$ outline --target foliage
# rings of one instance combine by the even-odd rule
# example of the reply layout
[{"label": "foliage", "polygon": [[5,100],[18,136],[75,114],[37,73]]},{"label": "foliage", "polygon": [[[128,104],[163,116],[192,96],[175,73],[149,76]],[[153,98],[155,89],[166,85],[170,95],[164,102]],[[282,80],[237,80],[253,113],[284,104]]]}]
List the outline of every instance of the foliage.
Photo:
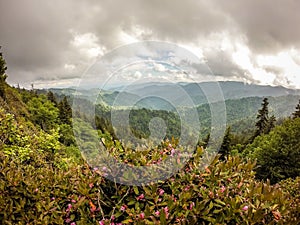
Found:
[{"label": "foliage", "polygon": [[57,108],[58,102],[57,104],[57,100],[53,92],[49,91],[47,94],[47,99],[53,103],[55,107],[56,106]]},{"label": "foliage", "polygon": [[[220,160],[216,157],[208,166],[202,166],[202,160],[207,156],[205,150],[198,146],[191,154],[185,155],[183,151],[186,146],[179,146],[176,138],[167,139],[158,146],[144,149],[122,146],[119,140],[109,134],[112,130],[109,111],[106,107],[96,107],[96,121],[88,114],[89,108],[75,110],[81,119],[71,120],[72,112],[67,98],[63,98],[57,106],[54,96],[38,95],[36,91],[16,90],[7,85],[5,89],[7,100],[0,99],[0,222],[4,224],[134,224],[297,224],[300,210],[299,191],[299,178],[284,180],[274,186],[268,181],[255,180],[255,170],[258,178],[270,178],[272,183],[288,177],[295,178],[299,172],[299,139],[300,119],[288,120],[272,129],[269,134],[258,136],[243,153],[252,159],[247,160],[239,156],[227,156],[230,148],[240,153],[246,143],[244,133],[239,136],[231,134],[230,129],[227,130],[222,146],[227,160]],[[109,155],[116,159],[116,167],[124,163],[132,167],[154,165],[158,172],[153,175],[159,176],[161,172],[168,172],[176,161],[184,167],[166,180],[139,186],[127,186],[118,184],[106,178],[108,171],[116,172],[114,176],[124,175],[122,170],[118,171],[113,168],[91,166],[81,156],[82,151],[97,160],[99,142],[103,145]],[[148,123],[152,118],[159,117],[164,118],[170,126],[167,134],[170,136],[180,130],[177,114],[158,110],[143,110],[132,111],[130,115],[130,124],[137,136],[149,137]],[[209,115],[209,108],[200,106],[198,110],[202,116]],[[181,159],[187,156],[191,158],[183,165]],[[166,166],[160,168],[161,162],[170,159]],[[139,174],[140,178],[146,179],[149,174]],[[201,144],[208,144],[208,134]],[[229,111],[230,118],[235,118],[233,111]],[[128,113],[123,108],[117,112]],[[123,179],[134,179],[129,175]],[[250,108],[240,110],[246,113]],[[257,168],[253,159],[257,159]],[[21,101],[21,97],[25,101],[26,105]],[[74,132],[77,138],[75,143]]]},{"label": "foliage", "polygon": [[[5,60],[4,60],[2,52],[0,52],[0,97],[1,97],[5,99],[5,89],[6,85],[5,81],[7,77],[7,74],[6,76],[5,72],[7,69]],[[0,49],[1,51],[1,47],[0,45]]]},{"label": "foliage", "polygon": [[286,120],[282,125],[276,127],[268,134],[257,137],[252,144],[248,145],[244,152],[244,154],[254,159],[257,159],[258,168],[256,169],[257,173],[257,177],[261,179],[270,179],[273,184],[283,179],[290,178],[288,177],[294,178],[300,174],[300,141],[300,118],[293,119],[295,120],[290,119]]},{"label": "foliage", "polygon": [[53,103],[48,100],[47,100],[46,96],[42,95],[39,95],[41,96],[31,98],[29,102],[27,103],[29,111],[31,115],[31,121],[39,126],[44,130],[46,131],[50,131],[51,129],[56,128],[58,121],[58,110],[54,105]]},{"label": "foliage", "polygon": [[257,117],[258,120],[255,125],[257,128],[257,129],[255,133],[255,137],[256,137],[262,134],[266,133],[267,127],[268,127],[269,115],[268,104],[269,106],[268,98],[264,98],[263,100],[262,107],[258,112]]},{"label": "foliage", "polygon": [[231,144],[232,138],[231,129],[229,126],[226,130],[223,140],[222,144],[219,151],[221,161],[222,160],[223,160],[229,155],[231,148]]},{"label": "foliage", "polygon": [[66,95],[60,102],[58,105],[59,112],[59,116],[61,123],[72,125],[71,124],[72,110],[70,105],[68,101]]},{"label": "foliage", "polygon": [[193,161],[189,162],[183,170],[166,181],[141,187],[133,187],[116,184],[104,178],[102,169],[90,168],[85,165],[73,167],[67,170],[56,169],[43,161],[43,157],[36,157],[31,164],[33,166],[27,166],[16,159],[12,159],[0,153],[0,197],[0,218],[3,224],[123,224],[296,224],[297,214],[297,207],[288,193],[283,192],[280,188],[254,180],[253,163],[249,161],[245,163],[240,157],[229,157],[226,162],[215,161],[204,170],[197,167],[197,154]]},{"label": "foliage", "polygon": [[293,118],[300,118],[300,99],[299,102],[296,107],[296,110],[292,115]]}]

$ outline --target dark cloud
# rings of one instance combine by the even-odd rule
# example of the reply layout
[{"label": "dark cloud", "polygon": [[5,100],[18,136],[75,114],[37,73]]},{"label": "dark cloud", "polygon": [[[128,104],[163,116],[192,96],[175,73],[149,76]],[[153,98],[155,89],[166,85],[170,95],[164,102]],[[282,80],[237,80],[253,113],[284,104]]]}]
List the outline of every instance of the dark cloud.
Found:
[{"label": "dark cloud", "polygon": [[207,62],[207,64],[211,69],[213,73],[214,74],[220,76],[228,76],[232,77],[233,76],[237,76],[245,74],[246,71],[241,68],[235,63],[233,61],[231,56],[228,52],[222,51],[211,51],[204,54]]},{"label": "dark cloud", "polygon": [[250,48],[258,52],[266,52],[271,53],[282,50],[284,48],[294,47],[299,48],[300,46],[300,31],[299,27],[300,17],[300,1],[294,0],[284,0],[286,1],[278,0],[236,0],[218,1],[214,1],[223,12],[229,14],[235,24],[247,38]]},{"label": "dark cloud", "polygon": [[[225,31],[234,37],[242,38],[253,52],[262,53],[276,52],[291,47],[300,48],[300,30],[297,25],[300,20],[300,2],[296,0],[288,0],[284,1],[276,0],[232,0],[222,1],[214,0],[210,1],[204,0],[168,0],[164,1],[158,0],[118,0],[114,1],[108,0],[92,0],[88,1],[62,0],[43,1],[37,0],[0,0],[0,43],[3,47],[3,51],[9,67],[9,81],[14,82],[33,81],[37,79],[53,79],[59,77],[78,77],[92,61],[91,57],[87,57],[84,47],[74,46],[74,37],[86,34],[95,34],[94,44],[108,51],[127,42],[119,35],[123,32],[141,39],[164,40],[178,43],[191,44],[208,41],[212,34]],[[233,75],[245,76],[246,72],[233,62],[230,52],[222,52],[217,46],[215,52],[205,51],[203,53],[214,73],[226,76]],[[66,70],[66,64],[68,69],[74,66],[74,70]]]}]

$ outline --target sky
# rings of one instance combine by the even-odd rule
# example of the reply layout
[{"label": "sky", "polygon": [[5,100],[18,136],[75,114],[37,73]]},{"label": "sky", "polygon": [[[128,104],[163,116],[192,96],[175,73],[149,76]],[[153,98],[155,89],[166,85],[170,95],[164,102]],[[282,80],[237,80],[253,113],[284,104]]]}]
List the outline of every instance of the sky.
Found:
[{"label": "sky", "polygon": [[[13,85],[18,85],[29,88],[32,83],[38,88],[76,86],[81,79],[83,75],[94,62],[118,47],[143,41],[160,41],[175,44],[191,52],[208,65],[212,72],[206,79],[212,79],[212,75],[219,80],[232,80],[265,85],[279,85],[290,88],[300,88],[300,1],[296,0],[185,0],[79,0],[53,0],[49,1],[33,0],[0,0],[0,43],[8,68],[8,82]],[[157,71],[165,72],[164,64],[153,64]],[[137,70],[127,74],[138,78],[143,71]],[[186,77],[180,75],[176,72],[179,81],[185,81]]]}]

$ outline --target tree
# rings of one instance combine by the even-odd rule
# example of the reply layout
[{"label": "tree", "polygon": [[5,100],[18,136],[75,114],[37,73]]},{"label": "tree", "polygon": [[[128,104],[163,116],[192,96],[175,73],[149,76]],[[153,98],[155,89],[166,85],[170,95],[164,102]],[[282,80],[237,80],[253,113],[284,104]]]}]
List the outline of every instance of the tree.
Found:
[{"label": "tree", "polygon": [[292,114],[292,118],[296,119],[294,118],[300,118],[300,99],[299,102],[297,106],[296,107],[296,111]]},{"label": "tree", "polygon": [[267,131],[269,124],[269,115],[268,104],[269,106],[268,98],[264,98],[262,103],[262,107],[258,112],[257,118],[258,120],[255,125],[256,127],[257,128],[253,138],[254,141],[254,138],[262,134],[265,134]]},{"label": "tree", "polygon": [[68,101],[66,95],[61,102],[60,102],[58,106],[59,110],[59,117],[61,121],[62,124],[67,124],[71,125],[72,111],[72,109]]},{"label": "tree", "polygon": [[34,97],[27,103],[29,111],[31,115],[31,121],[40,126],[43,130],[48,131],[49,131],[57,125],[58,114],[58,110],[49,100],[48,101],[44,95],[39,96],[41,97]]},{"label": "tree", "polygon": [[[3,57],[2,52],[0,52],[0,98],[1,96],[4,100],[5,98],[5,88],[6,84],[5,82],[7,77],[6,73],[5,73],[7,69],[5,59]],[[0,49],[1,51],[1,47],[0,45]]]},{"label": "tree", "polygon": [[47,94],[47,99],[50,101],[57,107],[57,100],[53,92],[51,91],[50,90]]},{"label": "tree", "polygon": [[220,160],[225,160],[225,158],[229,155],[230,151],[232,136],[231,132],[231,128],[229,127],[228,127],[224,136],[222,144],[220,148],[219,153],[221,156],[220,155]]},{"label": "tree", "polygon": [[257,178],[264,179],[270,179],[271,182],[274,183],[287,178],[294,178],[300,175],[300,141],[300,118],[286,120],[282,125],[281,125],[274,128],[269,134],[265,134],[257,137],[252,144],[248,145],[244,152],[246,156],[257,160],[257,167],[256,172]]},{"label": "tree", "polygon": [[277,118],[273,115],[272,115],[269,120],[268,123],[268,125],[267,125],[265,133],[267,134],[268,133],[275,127],[276,119]]}]

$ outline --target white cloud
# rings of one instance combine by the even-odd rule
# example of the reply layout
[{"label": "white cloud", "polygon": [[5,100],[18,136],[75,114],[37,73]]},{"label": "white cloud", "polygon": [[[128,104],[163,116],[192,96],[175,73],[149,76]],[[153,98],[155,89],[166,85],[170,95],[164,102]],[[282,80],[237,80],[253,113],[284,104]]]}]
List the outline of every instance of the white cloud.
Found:
[{"label": "white cloud", "polygon": [[71,40],[71,45],[73,45],[80,53],[82,55],[89,59],[91,58],[95,58],[104,54],[105,48],[106,47],[101,46],[98,44],[99,40],[97,36],[95,34],[91,33],[78,34],[73,31],[71,31],[73,34],[73,40]]}]

